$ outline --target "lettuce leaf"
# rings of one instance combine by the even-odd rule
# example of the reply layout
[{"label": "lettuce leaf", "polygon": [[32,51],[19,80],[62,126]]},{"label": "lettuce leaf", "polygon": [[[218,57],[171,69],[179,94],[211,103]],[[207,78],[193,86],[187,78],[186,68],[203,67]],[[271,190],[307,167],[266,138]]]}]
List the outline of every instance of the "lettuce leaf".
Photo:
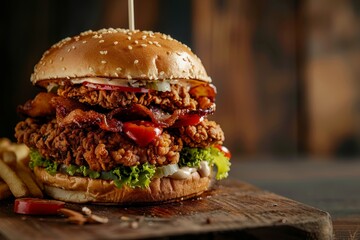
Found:
[{"label": "lettuce leaf", "polygon": [[[131,167],[123,166],[119,166],[109,171],[96,172],[86,166],[68,165],[62,165],[60,171],[59,168],[59,164],[53,161],[46,159],[36,150],[31,150],[30,155],[30,161],[29,165],[31,169],[37,166],[45,168],[45,169],[49,174],[54,175],[59,171],[67,173],[68,175],[75,176],[73,175],[88,177],[95,179],[113,180],[115,185],[120,188],[126,185],[133,188],[138,187],[143,188],[147,188],[155,174],[156,170],[155,166],[148,163]],[[201,161],[208,161],[209,165],[217,167],[216,179],[219,180],[226,178],[230,169],[231,164],[228,158],[218,149],[214,147],[204,148],[196,148],[184,147],[180,154],[179,167],[199,167]]]},{"label": "lettuce leaf", "polygon": [[180,154],[179,167],[185,167],[183,166],[192,167],[199,167],[201,161],[207,161],[210,166],[216,166],[217,170],[216,179],[219,180],[226,178],[230,169],[231,164],[228,158],[218,149],[214,147],[204,148],[194,148],[184,147]]},{"label": "lettuce leaf", "polygon": [[[63,165],[60,170],[72,176],[80,176],[89,177],[95,179],[99,178],[106,180],[113,180],[115,185],[120,188],[125,185],[132,187],[136,187],[145,188],[149,186],[150,182],[156,171],[156,167],[147,163],[141,165],[130,167],[125,166],[121,166],[117,167],[110,171],[106,171],[98,172],[91,170],[89,167],[85,166],[68,165],[68,166]],[[31,149],[30,156],[30,161],[29,165],[32,170],[35,166],[44,167],[49,174],[54,175],[58,172],[58,163],[43,158],[39,152]]]},{"label": "lettuce leaf", "polygon": [[208,161],[212,159],[210,148],[204,148],[206,149],[200,148],[194,148],[184,147],[180,154],[180,157],[178,165],[181,167],[187,166],[188,167],[198,167],[200,166],[200,162],[205,160]]},{"label": "lettuce leaf", "polygon": [[216,179],[219,180],[227,178],[229,173],[231,164],[228,158],[219,150],[216,148],[212,147],[210,148],[212,159],[213,164],[216,165],[217,169]]},{"label": "lettuce leaf", "polygon": [[112,172],[114,174],[119,178],[115,180],[114,181],[115,185],[120,188],[124,185],[126,185],[132,187],[137,187],[144,188],[148,187],[151,181],[151,180],[155,173],[156,169],[156,167],[147,163],[144,164],[136,166],[128,167],[123,166],[115,168]]},{"label": "lettuce leaf", "polygon": [[57,173],[58,163],[45,159],[44,159],[38,151],[31,150],[29,154],[30,159],[29,166],[32,169],[37,166],[45,168],[45,169],[49,174],[54,175]]}]

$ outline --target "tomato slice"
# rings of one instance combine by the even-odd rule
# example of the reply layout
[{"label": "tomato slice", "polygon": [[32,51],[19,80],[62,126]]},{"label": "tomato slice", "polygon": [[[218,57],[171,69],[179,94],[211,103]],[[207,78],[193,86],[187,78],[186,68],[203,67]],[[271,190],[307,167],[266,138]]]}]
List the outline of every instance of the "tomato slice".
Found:
[{"label": "tomato slice", "polygon": [[120,86],[111,85],[103,84],[96,84],[84,81],[83,84],[84,86],[92,88],[99,90],[104,90],[119,91],[130,92],[141,93],[145,93],[149,92],[149,89],[143,88],[134,87]]},{"label": "tomato slice", "polygon": [[186,114],[188,115],[180,116],[172,126],[173,127],[179,127],[192,125],[196,125],[203,121],[204,120],[204,116],[201,116],[197,114]]},{"label": "tomato slice", "polygon": [[162,129],[154,124],[154,123],[148,121],[138,120],[140,121],[135,121],[125,122],[123,126],[123,131],[126,135],[137,143],[140,147],[144,147],[146,146],[162,133]]},{"label": "tomato slice", "polygon": [[40,215],[53,215],[58,213],[57,211],[64,206],[65,202],[54,200],[49,200],[34,198],[19,198],[21,199],[16,199],[14,205],[14,212],[17,213],[21,214]]},{"label": "tomato slice", "polygon": [[226,149],[226,147],[219,144],[214,146],[215,147],[223,153],[225,157],[230,159],[231,157],[231,153],[227,147]]}]

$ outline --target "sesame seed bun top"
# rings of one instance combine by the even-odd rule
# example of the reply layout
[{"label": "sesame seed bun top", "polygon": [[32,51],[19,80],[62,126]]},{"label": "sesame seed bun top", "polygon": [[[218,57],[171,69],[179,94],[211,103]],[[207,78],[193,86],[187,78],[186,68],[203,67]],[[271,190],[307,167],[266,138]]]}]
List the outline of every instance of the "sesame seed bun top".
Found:
[{"label": "sesame seed bun top", "polygon": [[34,71],[31,77],[32,84],[38,84],[42,81],[47,80],[67,79],[87,77],[99,77],[123,79],[155,80],[174,79],[190,79],[211,82],[211,78],[207,74],[199,58],[185,45],[165,34],[137,30],[133,31],[122,29],[104,29],[97,31],[90,31],[84,32],[77,36],[70,38],[66,38],[52,46],[49,50],[44,53],[38,64],[34,67]]}]

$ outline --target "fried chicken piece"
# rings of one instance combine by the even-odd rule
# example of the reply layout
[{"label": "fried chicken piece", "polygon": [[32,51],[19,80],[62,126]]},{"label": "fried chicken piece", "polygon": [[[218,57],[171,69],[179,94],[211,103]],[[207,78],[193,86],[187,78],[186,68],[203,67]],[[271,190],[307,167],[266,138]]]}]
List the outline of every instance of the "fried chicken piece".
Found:
[{"label": "fried chicken piece", "polygon": [[195,147],[206,147],[217,144],[222,144],[224,140],[224,134],[220,126],[216,122],[205,119],[205,120],[196,125],[180,127],[178,130],[180,135],[180,137],[186,146]]},{"label": "fried chicken piece", "polygon": [[160,107],[165,110],[172,112],[177,109],[186,109],[193,110],[202,109],[204,110],[212,108],[215,102],[204,96],[196,98],[192,98],[184,86],[176,85],[171,85],[171,91],[165,92],[155,91],[151,91],[144,93],[99,90],[81,85],[63,85],[58,90],[58,94],[63,97],[75,99],[80,102],[92,105],[97,105],[107,109],[112,109],[120,107],[127,107],[135,103],[141,104],[145,106],[155,105]]},{"label": "fried chicken piece", "polygon": [[19,143],[24,143],[31,148],[37,149],[43,157],[53,159],[59,163],[80,165],[88,165],[91,170],[98,171],[108,171],[118,165],[133,166],[147,162],[158,166],[177,163],[179,159],[179,153],[182,148],[182,142],[179,138],[172,136],[168,133],[164,132],[150,144],[145,147],[139,147],[126,137],[119,133],[110,132],[92,128],[81,128],[59,127],[55,120],[46,123],[42,123],[32,118],[27,118],[26,120],[18,123],[15,129],[15,135]]}]

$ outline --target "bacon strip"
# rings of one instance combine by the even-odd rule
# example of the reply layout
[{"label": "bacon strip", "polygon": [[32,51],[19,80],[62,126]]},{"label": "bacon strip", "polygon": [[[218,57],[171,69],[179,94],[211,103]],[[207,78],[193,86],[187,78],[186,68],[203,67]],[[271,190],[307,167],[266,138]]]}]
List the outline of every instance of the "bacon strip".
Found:
[{"label": "bacon strip", "polygon": [[191,88],[189,92],[190,94],[191,95],[197,98],[202,96],[207,97],[213,102],[215,101],[215,99],[217,92],[216,87],[212,84],[197,84],[197,85]]},{"label": "bacon strip", "polygon": [[37,94],[35,98],[31,100],[28,100],[24,105],[20,105],[17,109],[19,113],[30,116],[31,117],[43,117],[48,116],[55,115],[55,110],[51,104],[50,103],[51,99],[56,95],[52,93],[48,93],[42,92],[38,94]]},{"label": "bacon strip", "polygon": [[71,99],[62,97],[54,97],[50,100],[52,105],[56,110],[56,117],[57,121],[60,126],[75,125],[80,128],[87,126],[98,125],[102,129],[106,131],[117,132],[122,132],[122,122],[114,118],[110,118],[105,115],[107,114],[99,113],[93,110],[89,110],[89,107],[83,104]]},{"label": "bacon strip", "polygon": [[197,114],[200,116],[205,116],[213,113],[215,109],[211,108],[207,110],[203,110],[191,111],[187,109],[179,109],[175,110],[172,114],[166,112],[159,108],[151,107],[150,109],[143,105],[139,104],[134,104],[129,107],[124,109],[123,108],[119,108],[112,111],[108,114],[109,118],[115,118],[127,121],[128,120],[151,119],[152,122],[161,127],[166,128],[172,126],[178,119],[187,115]]},{"label": "bacon strip", "polygon": [[164,128],[171,126],[178,118],[181,115],[188,111],[186,109],[180,110],[175,110],[173,114],[169,114],[158,108],[152,108],[150,109],[140,104],[134,104],[129,107],[124,109],[119,108],[112,111],[107,115],[111,118],[115,117],[126,121],[127,120],[151,119],[152,122],[157,125]]},{"label": "bacon strip", "polygon": [[206,110],[191,111],[187,109],[177,109],[171,114],[166,112],[159,108],[153,107],[149,108],[140,104],[134,104],[127,108],[117,108],[108,113],[100,113],[90,109],[90,107],[73,99],[58,96],[52,93],[40,93],[32,100],[30,100],[24,104],[26,105],[18,107],[20,112],[31,117],[43,117],[56,115],[56,120],[60,126],[75,125],[80,128],[87,126],[97,125],[102,129],[106,131],[117,132],[121,132],[123,124],[122,121],[139,120],[150,120],[159,127],[166,128],[170,127],[175,124],[178,119],[182,119],[194,114],[201,116],[204,116],[213,113],[215,109],[212,107]]},{"label": "bacon strip", "polygon": [[60,121],[68,115],[72,111],[76,109],[87,110],[88,110],[88,107],[85,105],[76,101],[71,99],[58,96],[56,96],[51,99],[50,103],[53,108],[56,109],[56,117],[58,121]]},{"label": "bacon strip", "polygon": [[69,114],[59,121],[58,122],[59,125],[62,126],[70,125],[74,124],[78,126],[79,128],[83,128],[85,126],[97,125],[102,129],[106,131],[117,132],[121,132],[122,130],[122,126],[123,126],[122,122],[117,120],[118,119],[111,118],[107,118],[105,114],[103,114],[96,112],[92,110],[86,111],[79,109],[74,109],[76,110],[72,110]]}]

